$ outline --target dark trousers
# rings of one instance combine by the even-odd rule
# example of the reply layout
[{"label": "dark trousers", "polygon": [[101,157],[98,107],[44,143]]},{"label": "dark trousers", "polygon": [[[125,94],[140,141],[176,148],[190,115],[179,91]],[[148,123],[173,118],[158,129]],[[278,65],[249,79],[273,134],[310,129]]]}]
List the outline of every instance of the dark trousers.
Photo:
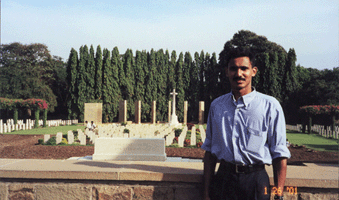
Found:
[{"label": "dark trousers", "polygon": [[210,189],[210,198],[213,200],[270,200],[270,189],[269,178],[267,173],[265,169],[244,174],[242,173],[236,173],[221,163],[218,170],[217,174],[213,177]]}]

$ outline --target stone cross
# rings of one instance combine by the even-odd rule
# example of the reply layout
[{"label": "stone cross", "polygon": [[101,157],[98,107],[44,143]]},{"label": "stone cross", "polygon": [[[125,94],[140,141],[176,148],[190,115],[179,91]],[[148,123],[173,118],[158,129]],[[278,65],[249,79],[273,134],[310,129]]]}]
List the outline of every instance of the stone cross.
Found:
[{"label": "stone cross", "polygon": [[176,107],[175,109],[176,99],[176,95],[179,94],[175,92],[175,90],[174,88],[172,93],[169,94],[173,95],[173,99],[172,110],[172,115],[170,124],[172,125],[176,125],[179,124],[178,119],[177,115],[176,117],[176,111],[175,113]]}]

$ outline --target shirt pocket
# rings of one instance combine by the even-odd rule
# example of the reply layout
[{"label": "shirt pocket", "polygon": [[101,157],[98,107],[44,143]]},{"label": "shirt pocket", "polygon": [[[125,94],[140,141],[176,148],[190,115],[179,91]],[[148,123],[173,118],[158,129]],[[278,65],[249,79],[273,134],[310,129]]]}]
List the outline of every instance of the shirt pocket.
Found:
[{"label": "shirt pocket", "polygon": [[248,128],[247,131],[247,136],[248,140],[247,145],[247,150],[254,153],[259,153],[261,147],[262,149],[263,145],[264,135],[263,131],[256,130],[251,128]]}]

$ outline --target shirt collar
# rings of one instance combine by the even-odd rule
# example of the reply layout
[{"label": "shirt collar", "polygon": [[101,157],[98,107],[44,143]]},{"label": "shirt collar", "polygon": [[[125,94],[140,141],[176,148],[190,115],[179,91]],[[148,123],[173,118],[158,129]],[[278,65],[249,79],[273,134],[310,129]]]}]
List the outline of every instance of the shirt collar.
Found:
[{"label": "shirt collar", "polygon": [[[257,92],[253,86],[252,88],[252,92],[249,93],[245,95],[240,97],[239,100],[242,100],[245,106],[245,108],[248,108],[248,106],[250,103],[255,97],[257,93]],[[232,99],[235,103],[236,101],[236,100],[232,92]]]}]

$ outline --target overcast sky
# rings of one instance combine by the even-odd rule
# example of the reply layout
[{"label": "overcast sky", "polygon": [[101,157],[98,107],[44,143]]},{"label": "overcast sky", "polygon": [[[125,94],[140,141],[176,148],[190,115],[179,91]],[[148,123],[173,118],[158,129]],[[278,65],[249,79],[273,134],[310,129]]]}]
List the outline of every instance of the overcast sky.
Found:
[{"label": "overcast sky", "polygon": [[339,52],[339,0],[293,0],[277,1],[259,0],[255,1],[227,0],[196,0],[192,1],[182,0],[164,0],[156,1],[148,0],[138,1],[134,0],[114,1],[103,0],[89,1],[62,0],[56,1],[28,0],[2,0],[1,5],[1,43],[6,44],[14,42],[19,42],[23,44],[40,43],[47,45],[52,55],[60,56],[66,61],[72,48],[78,49],[83,45],[93,45],[96,50],[97,45],[111,50],[117,45],[121,54],[128,48],[133,49],[134,55],[136,50],[157,50],[161,49],[175,50],[177,54],[188,51],[192,54],[203,51],[210,53],[220,53],[226,41],[230,40],[238,30],[250,30],[258,35],[262,35],[284,47],[287,52],[289,48],[294,48],[297,55],[297,63],[307,68],[328,69],[339,66],[338,62]]}]

